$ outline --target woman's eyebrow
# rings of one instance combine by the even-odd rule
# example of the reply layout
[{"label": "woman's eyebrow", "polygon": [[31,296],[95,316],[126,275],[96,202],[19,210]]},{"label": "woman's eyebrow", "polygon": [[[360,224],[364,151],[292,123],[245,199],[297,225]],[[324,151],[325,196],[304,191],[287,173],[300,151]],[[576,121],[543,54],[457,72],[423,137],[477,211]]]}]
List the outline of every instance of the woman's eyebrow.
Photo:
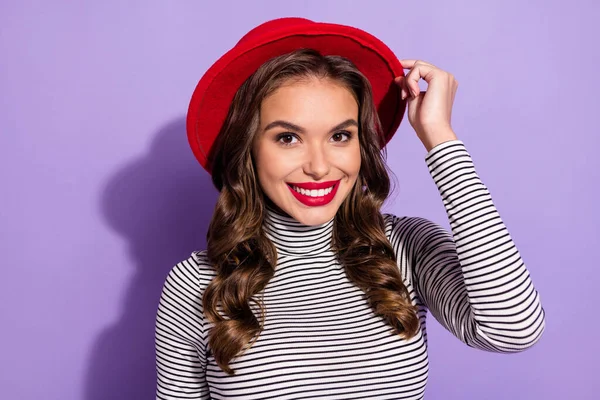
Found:
[{"label": "woman's eyebrow", "polygon": [[330,133],[332,133],[336,131],[341,130],[343,129],[351,126],[358,127],[358,122],[354,119],[349,119],[345,121],[335,126],[335,127],[331,129]]},{"label": "woman's eyebrow", "polygon": [[296,125],[286,121],[280,120],[276,120],[267,125],[264,129],[265,132],[276,127],[280,127],[288,130],[300,133],[305,133],[304,129]]},{"label": "woman's eyebrow", "polygon": [[[301,133],[305,133],[306,131],[305,129],[299,126],[289,122],[281,120],[277,120],[270,123],[264,128],[264,132],[265,132],[276,127],[280,127],[291,131]],[[354,119],[349,119],[337,125],[330,130],[330,133],[352,126],[358,127],[358,122]]]}]

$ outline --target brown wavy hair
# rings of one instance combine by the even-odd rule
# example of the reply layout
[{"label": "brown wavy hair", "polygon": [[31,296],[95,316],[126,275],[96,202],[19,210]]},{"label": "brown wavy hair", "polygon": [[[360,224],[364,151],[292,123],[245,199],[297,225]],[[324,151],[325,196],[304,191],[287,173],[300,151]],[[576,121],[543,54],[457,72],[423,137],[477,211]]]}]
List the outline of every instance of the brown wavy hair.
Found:
[{"label": "brown wavy hair", "polygon": [[207,257],[216,270],[216,276],[207,287],[203,297],[204,315],[213,325],[209,333],[209,347],[218,365],[228,374],[235,373],[228,363],[252,345],[262,331],[265,311],[260,295],[273,275],[277,260],[276,249],[264,233],[263,226],[266,205],[271,204],[260,188],[252,156],[252,146],[259,124],[259,114],[261,102],[285,82],[310,78],[329,79],[346,87],[355,97],[359,105],[359,138],[361,153],[361,169],[356,183],[334,218],[333,247],[350,281],[363,290],[374,313],[381,316],[395,333],[406,339],[413,337],[419,328],[418,318],[400,274],[393,249],[385,234],[381,207],[390,190],[390,180],[382,151],[384,139],[374,104],[370,83],[349,60],[338,56],[324,56],[313,50],[303,49],[272,59],[264,64],[239,88],[232,102],[225,122],[209,155],[213,183],[220,193],[207,234]]}]

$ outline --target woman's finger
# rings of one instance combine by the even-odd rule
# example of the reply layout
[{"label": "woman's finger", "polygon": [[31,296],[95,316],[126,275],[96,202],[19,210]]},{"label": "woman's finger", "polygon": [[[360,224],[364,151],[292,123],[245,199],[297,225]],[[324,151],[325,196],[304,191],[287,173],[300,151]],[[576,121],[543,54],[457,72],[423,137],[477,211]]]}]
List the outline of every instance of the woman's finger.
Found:
[{"label": "woman's finger", "polygon": [[399,60],[404,69],[409,69],[413,68],[416,63],[420,63],[428,65],[437,68],[436,66],[428,62],[421,60],[407,59],[403,59],[405,60]]},{"label": "woman's finger", "polygon": [[429,84],[437,68],[429,64],[420,62],[414,64],[412,69],[410,71],[406,76],[405,81],[411,92],[414,98],[419,95],[420,91],[418,81],[422,78]]},{"label": "woman's finger", "polygon": [[402,100],[406,99],[408,96],[408,89],[406,83],[405,78],[406,77],[401,75],[401,76],[396,77],[394,80],[397,85],[401,88],[401,96]]}]

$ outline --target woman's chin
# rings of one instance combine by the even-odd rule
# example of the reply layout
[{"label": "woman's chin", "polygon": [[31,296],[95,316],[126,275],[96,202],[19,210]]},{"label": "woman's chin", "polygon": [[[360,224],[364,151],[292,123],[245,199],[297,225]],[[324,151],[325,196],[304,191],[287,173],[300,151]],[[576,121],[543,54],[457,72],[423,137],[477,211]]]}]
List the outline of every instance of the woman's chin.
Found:
[{"label": "woman's chin", "polygon": [[335,217],[338,208],[332,203],[325,206],[303,207],[295,207],[290,216],[303,225],[312,226],[325,224]]}]

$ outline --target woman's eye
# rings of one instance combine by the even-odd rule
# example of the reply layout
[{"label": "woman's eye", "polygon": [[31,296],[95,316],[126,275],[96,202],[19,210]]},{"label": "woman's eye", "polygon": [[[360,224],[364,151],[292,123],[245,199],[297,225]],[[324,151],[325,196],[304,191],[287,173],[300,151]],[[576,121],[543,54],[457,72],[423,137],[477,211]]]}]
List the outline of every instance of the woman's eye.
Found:
[{"label": "woman's eye", "polygon": [[343,142],[348,141],[351,137],[351,133],[349,132],[344,132],[339,132],[335,133],[332,137],[332,140],[335,142]]},{"label": "woman's eye", "polygon": [[295,135],[291,134],[282,134],[278,136],[277,140],[282,144],[286,145],[290,145],[296,143],[298,139],[297,138]]}]

